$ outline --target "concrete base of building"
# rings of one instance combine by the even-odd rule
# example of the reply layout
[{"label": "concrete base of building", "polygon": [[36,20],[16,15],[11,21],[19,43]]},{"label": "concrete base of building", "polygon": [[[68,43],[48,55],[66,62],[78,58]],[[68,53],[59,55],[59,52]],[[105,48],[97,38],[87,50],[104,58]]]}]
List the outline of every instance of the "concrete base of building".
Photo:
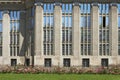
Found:
[{"label": "concrete base of building", "polygon": [[[82,67],[82,60],[85,59],[89,59],[89,63],[90,67],[95,66],[101,66],[101,60],[104,59],[108,59],[108,65],[120,65],[120,59],[118,55],[118,57],[114,56],[81,56],[80,59],[78,59],[72,56],[61,57],[61,58],[54,56],[48,56],[50,57],[46,56],[34,56],[34,62],[34,66],[43,66],[44,68],[45,64],[45,59],[51,59],[51,68],[53,66],[54,67],[55,66],[64,67],[64,59],[70,59],[70,67]],[[17,65],[25,65],[25,63],[26,59],[30,59],[30,65],[32,65],[33,63],[32,64],[33,61],[31,56],[29,57],[0,57],[0,65],[7,65],[11,66],[11,61],[12,59],[16,59],[17,61]]]}]

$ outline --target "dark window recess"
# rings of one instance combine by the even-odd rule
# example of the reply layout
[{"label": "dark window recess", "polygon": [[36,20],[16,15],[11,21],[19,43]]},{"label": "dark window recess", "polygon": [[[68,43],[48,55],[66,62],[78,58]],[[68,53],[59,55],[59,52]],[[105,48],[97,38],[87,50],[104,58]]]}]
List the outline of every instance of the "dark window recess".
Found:
[{"label": "dark window recess", "polygon": [[17,64],[17,59],[11,59],[11,66],[16,66]]},{"label": "dark window recess", "polygon": [[104,15],[103,20],[103,27],[106,27],[106,17]]},{"label": "dark window recess", "polygon": [[89,67],[89,59],[82,59],[82,66],[85,67]]},{"label": "dark window recess", "polygon": [[64,67],[70,67],[70,63],[71,65],[70,61],[71,63],[70,59],[64,59],[64,61],[63,59]]},{"label": "dark window recess", "polygon": [[52,63],[50,58],[44,60],[45,67],[51,67],[51,65]]},{"label": "dark window recess", "polygon": [[26,59],[26,66],[30,66],[30,59]]},{"label": "dark window recess", "polygon": [[108,59],[102,59],[101,61],[101,65],[104,67],[108,67]]}]

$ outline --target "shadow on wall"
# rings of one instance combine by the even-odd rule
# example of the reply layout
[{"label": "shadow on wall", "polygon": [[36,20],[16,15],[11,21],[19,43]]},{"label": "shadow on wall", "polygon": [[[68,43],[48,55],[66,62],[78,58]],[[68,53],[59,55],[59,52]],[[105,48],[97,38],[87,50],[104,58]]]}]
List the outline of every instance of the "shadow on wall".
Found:
[{"label": "shadow on wall", "polygon": [[33,57],[31,58],[32,60],[32,65],[34,65],[34,54],[32,53],[34,53],[32,49],[30,54],[29,50],[28,52],[30,46],[31,49],[35,48],[33,46],[33,40],[30,39],[34,39],[30,36],[33,36],[33,29],[30,29],[28,28],[30,24],[31,23],[27,24],[25,24],[29,22],[25,22],[30,20],[25,20],[29,18],[26,18],[26,12],[21,12],[20,15],[20,37],[23,37],[19,39],[21,40],[19,41],[23,41],[21,42],[20,43],[20,49],[19,56],[24,57],[24,65],[27,65],[26,60],[29,58],[27,57],[28,55]]}]

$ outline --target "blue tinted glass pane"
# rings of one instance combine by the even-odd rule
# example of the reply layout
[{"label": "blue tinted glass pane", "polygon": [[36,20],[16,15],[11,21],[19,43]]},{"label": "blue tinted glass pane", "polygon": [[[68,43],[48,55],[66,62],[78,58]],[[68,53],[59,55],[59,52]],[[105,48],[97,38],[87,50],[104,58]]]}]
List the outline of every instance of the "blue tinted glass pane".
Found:
[{"label": "blue tinted glass pane", "polygon": [[102,7],[100,3],[99,6],[99,13],[103,13],[100,11],[102,11]]},{"label": "blue tinted glass pane", "polygon": [[105,4],[102,4],[102,9],[103,7],[102,12],[103,13],[105,13]]},{"label": "blue tinted glass pane", "polygon": [[84,26],[87,27],[87,16],[84,16]]},{"label": "blue tinted glass pane", "polygon": [[47,12],[50,12],[50,4],[47,4]]},{"label": "blue tinted glass pane", "polygon": [[48,16],[48,26],[50,26],[50,16]]},{"label": "blue tinted glass pane", "polygon": [[0,32],[2,32],[2,22],[0,22]]},{"label": "blue tinted glass pane", "polygon": [[84,13],[87,13],[87,6],[88,5],[84,4]]},{"label": "blue tinted glass pane", "polygon": [[15,30],[16,26],[14,21],[13,23],[12,30]]},{"label": "blue tinted glass pane", "polygon": [[15,28],[18,32],[19,27],[17,22],[15,22],[15,27],[17,28]]},{"label": "blue tinted glass pane", "polygon": [[88,6],[88,13],[90,13],[90,8],[91,8],[89,3]]},{"label": "blue tinted glass pane", "polygon": [[10,32],[12,29],[12,22],[10,22]]},{"label": "blue tinted glass pane", "polygon": [[48,17],[46,15],[46,28],[48,24]]},{"label": "blue tinted glass pane", "polygon": [[14,17],[15,21],[17,17],[16,15],[17,15],[15,10],[14,12]]},{"label": "blue tinted glass pane", "polygon": [[107,28],[109,24],[109,18],[110,17],[106,16],[106,24]]},{"label": "blue tinted glass pane", "polygon": [[99,19],[99,26],[102,27],[102,16],[100,16]]},{"label": "blue tinted glass pane", "polygon": [[17,31],[19,31],[19,21],[17,24]]},{"label": "blue tinted glass pane", "polygon": [[44,28],[46,25],[46,17],[44,15]]},{"label": "blue tinted glass pane", "polygon": [[72,4],[70,4],[69,7],[69,11],[72,12]]},{"label": "blue tinted glass pane", "polygon": [[118,27],[120,27],[120,15],[118,18]]},{"label": "blue tinted glass pane", "polygon": [[109,6],[110,5],[106,4],[106,12],[108,15],[109,11]]},{"label": "blue tinted glass pane", "polygon": [[43,6],[44,9],[44,12],[46,12],[46,4],[44,4],[44,8]]},{"label": "blue tinted glass pane", "polygon": [[64,28],[65,24],[65,18],[66,17],[62,16],[62,25]]},{"label": "blue tinted glass pane", "polygon": [[69,26],[67,27],[72,27],[72,17],[70,17],[72,16],[68,17],[68,22],[69,20],[68,24]]},{"label": "blue tinted glass pane", "polygon": [[83,4],[80,5],[81,13],[85,12],[83,10]]},{"label": "blue tinted glass pane", "polygon": [[83,22],[82,17],[81,15],[80,20],[80,27],[84,27],[82,25],[82,20]]},{"label": "blue tinted glass pane", "polygon": [[91,25],[91,19],[89,15],[88,17],[88,21],[87,19],[88,27],[92,26]]},{"label": "blue tinted glass pane", "polygon": [[67,3],[66,5],[65,9],[66,7],[66,11],[68,14],[68,7],[69,7]]},{"label": "blue tinted glass pane", "polygon": [[51,12],[55,11],[54,10],[54,6],[55,5],[51,4]]},{"label": "blue tinted glass pane", "polygon": [[0,20],[2,20],[2,11],[0,11]]},{"label": "blue tinted glass pane", "polygon": [[18,11],[17,14],[17,19],[20,20],[20,11]]},{"label": "blue tinted glass pane", "polygon": [[68,27],[68,17],[66,15],[65,20],[65,27]]},{"label": "blue tinted glass pane", "polygon": [[70,18],[70,24],[69,22],[71,28],[72,26],[72,15]]},{"label": "blue tinted glass pane", "polygon": [[120,4],[118,4],[118,13],[120,13]]},{"label": "blue tinted glass pane", "polygon": [[52,28],[54,24],[53,23],[53,16],[51,16],[51,26]]},{"label": "blue tinted glass pane", "polygon": [[66,11],[65,10],[65,4],[62,4],[62,12]]}]

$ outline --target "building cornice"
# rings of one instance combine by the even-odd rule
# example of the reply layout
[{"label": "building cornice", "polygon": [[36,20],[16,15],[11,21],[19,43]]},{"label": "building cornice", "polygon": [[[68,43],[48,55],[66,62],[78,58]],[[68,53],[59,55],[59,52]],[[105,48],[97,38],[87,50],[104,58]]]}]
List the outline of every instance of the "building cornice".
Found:
[{"label": "building cornice", "polygon": [[120,0],[35,0],[35,2],[50,3],[51,2],[52,3],[56,2],[67,3],[79,2],[80,3],[97,3],[95,2],[100,3],[120,3]]}]

